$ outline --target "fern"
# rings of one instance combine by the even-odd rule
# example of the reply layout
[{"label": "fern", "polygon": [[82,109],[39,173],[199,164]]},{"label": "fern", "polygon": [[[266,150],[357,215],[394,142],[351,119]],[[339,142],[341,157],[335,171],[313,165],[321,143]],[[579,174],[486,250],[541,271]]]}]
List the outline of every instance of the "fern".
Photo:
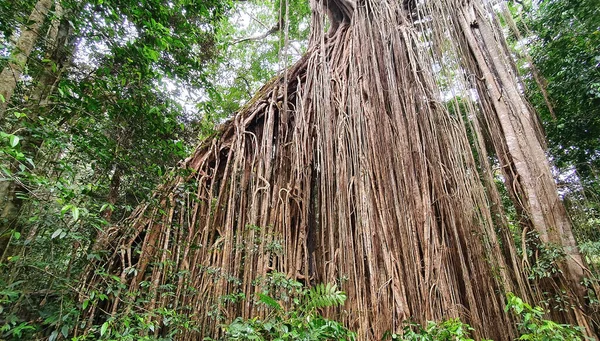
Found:
[{"label": "fern", "polygon": [[337,285],[329,283],[327,284],[319,284],[309,290],[305,296],[306,301],[302,307],[304,311],[309,311],[316,309],[343,305],[347,298],[346,294],[342,291],[338,290]]},{"label": "fern", "polygon": [[275,285],[274,289],[286,289],[291,299],[285,306],[267,291],[257,294],[259,302],[271,308],[265,320],[257,318],[245,319],[238,317],[232,323],[223,326],[224,334],[220,341],[280,340],[302,340],[323,341],[327,340],[350,341],[356,341],[356,334],[345,327],[342,323],[324,318],[317,309],[343,305],[347,298],[346,294],[338,289],[337,284],[319,284],[309,290],[303,288],[301,284],[288,286],[293,280],[287,279],[284,274],[274,273],[273,278],[277,277],[279,283],[286,283],[279,286]]}]

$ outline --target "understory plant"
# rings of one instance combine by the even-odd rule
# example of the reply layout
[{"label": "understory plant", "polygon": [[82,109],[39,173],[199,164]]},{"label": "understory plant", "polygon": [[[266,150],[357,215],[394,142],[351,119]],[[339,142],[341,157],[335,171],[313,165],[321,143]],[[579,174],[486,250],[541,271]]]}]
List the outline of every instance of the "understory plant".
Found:
[{"label": "understory plant", "polygon": [[[239,317],[227,325],[223,326],[224,336],[219,341],[257,340],[262,341],[304,340],[309,341],[334,340],[343,340],[350,341],[356,339],[356,334],[345,327],[342,323],[325,318],[321,313],[322,309],[342,306],[346,300],[346,294],[338,289],[337,284],[319,284],[309,289],[303,289],[293,294],[288,308],[266,293],[260,293],[257,298],[260,303],[265,306],[268,311],[266,318],[262,319],[258,318],[244,319]],[[216,340],[208,338],[204,340]]]},{"label": "understory plant", "polygon": [[538,306],[533,307],[514,294],[508,292],[507,297],[508,301],[505,310],[514,312],[520,319],[518,325],[521,335],[517,340],[546,341],[562,341],[566,340],[575,341],[582,341],[586,339],[580,328],[572,326],[568,324],[560,324],[550,320],[544,319],[544,310]]},{"label": "understory plant", "polygon": [[406,322],[401,332],[386,335],[384,339],[389,339],[395,341],[475,341],[470,336],[470,332],[474,330],[470,325],[463,323],[458,317],[441,322],[437,322],[429,321],[425,327],[417,323],[411,322]]}]

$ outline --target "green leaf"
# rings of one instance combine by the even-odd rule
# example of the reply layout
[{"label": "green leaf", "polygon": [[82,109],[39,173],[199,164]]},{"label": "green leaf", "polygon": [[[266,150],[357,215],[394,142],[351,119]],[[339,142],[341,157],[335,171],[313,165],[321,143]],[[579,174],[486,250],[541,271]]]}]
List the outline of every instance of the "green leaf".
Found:
[{"label": "green leaf", "polygon": [[51,239],[54,239],[60,235],[63,231],[60,227],[59,229],[58,229],[52,234]]},{"label": "green leaf", "polygon": [[16,147],[18,144],[20,140],[20,138],[18,136],[14,135],[10,135],[9,142],[11,146],[12,147]]},{"label": "green leaf", "polygon": [[63,215],[69,210],[73,208],[73,205],[68,204],[68,205],[63,206],[63,208],[61,210],[61,215]]},{"label": "green leaf", "polygon": [[108,322],[104,322],[102,326],[101,325],[100,334],[102,337],[106,332],[108,330],[109,324]]},{"label": "green leaf", "polygon": [[281,306],[280,305],[276,300],[269,296],[261,293],[258,294],[258,295],[261,302],[277,310],[281,310]]},{"label": "green leaf", "polygon": [[73,220],[76,221],[79,219],[79,208],[75,207],[72,207],[71,211],[72,211]]},{"label": "green leaf", "polygon": [[87,299],[83,301],[82,308],[83,309],[85,310],[88,306],[90,301]]},{"label": "green leaf", "polygon": [[61,333],[65,339],[66,338],[67,338],[69,330],[68,326],[64,325],[61,329]]}]

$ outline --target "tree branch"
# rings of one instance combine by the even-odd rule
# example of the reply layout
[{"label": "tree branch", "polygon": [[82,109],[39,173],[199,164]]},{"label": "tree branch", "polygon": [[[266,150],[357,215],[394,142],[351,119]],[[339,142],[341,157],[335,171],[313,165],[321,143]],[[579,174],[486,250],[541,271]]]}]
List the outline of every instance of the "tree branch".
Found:
[{"label": "tree branch", "polygon": [[277,23],[267,31],[257,36],[244,38],[232,42],[233,45],[240,43],[248,41],[255,41],[264,39],[269,36],[279,31],[280,31],[282,25],[280,25],[281,20]]}]

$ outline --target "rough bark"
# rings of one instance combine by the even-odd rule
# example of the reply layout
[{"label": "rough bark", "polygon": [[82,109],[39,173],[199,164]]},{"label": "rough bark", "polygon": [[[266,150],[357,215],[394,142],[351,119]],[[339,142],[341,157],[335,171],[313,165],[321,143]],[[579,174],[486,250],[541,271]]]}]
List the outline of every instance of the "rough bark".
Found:
[{"label": "rough bark", "polygon": [[[580,285],[586,270],[585,264],[578,250],[571,228],[571,224],[565,209],[558,196],[557,190],[546,155],[538,139],[539,134],[536,130],[535,114],[532,112],[517,88],[515,71],[511,70],[508,52],[500,49],[501,44],[496,40],[504,38],[496,31],[494,36],[493,28],[481,7],[475,5],[465,9],[461,24],[471,50],[476,60],[479,71],[482,75],[488,92],[483,94],[489,95],[488,101],[493,104],[494,111],[488,113],[496,115],[507,150],[497,150],[496,153],[506,153],[509,164],[505,164],[503,168],[514,166],[519,185],[515,195],[519,197],[533,227],[539,234],[540,240],[544,243],[549,243],[563,247],[568,257],[563,265],[563,271],[572,283],[572,289],[577,291],[578,296],[582,297],[586,290]],[[475,27],[469,23],[477,22]]]},{"label": "rough bark", "polygon": [[[313,1],[313,26],[308,53],[283,75],[264,86],[246,106],[220,128],[219,136],[203,142],[181,167],[192,174],[178,176],[157,189],[152,202],[139,207],[124,225],[107,230],[98,247],[113,251],[103,262],[90,264],[90,269],[100,266],[117,275],[133,292],[146,282],[152,297],[144,309],[171,305],[184,314],[194,314],[201,332],[184,334],[181,339],[196,340],[220,334],[216,324],[237,317],[264,316],[265,310],[251,302],[227,303],[222,296],[242,291],[249,298],[262,291],[265,277],[275,270],[310,285],[319,282],[338,282],[349,296],[345,308],[331,313],[359,332],[359,340],[381,340],[385,332],[399,330],[406,319],[422,322],[458,317],[476,328],[476,336],[508,341],[517,337],[513,318],[504,312],[504,294],[511,290],[533,303],[549,290],[552,295],[575,285],[585,265],[564,264],[564,275],[549,279],[554,284],[546,289],[530,279],[517,253],[495,182],[496,175],[486,153],[496,153],[509,180],[517,187],[511,197],[530,220],[522,222],[524,230],[532,225],[544,240],[565,247],[572,260],[581,260],[574,246],[570,226],[556,192],[531,111],[514,84],[518,81],[506,66],[507,51],[502,46],[493,23],[485,22],[493,13],[476,1],[431,1],[403,4],[393,0]],[[452,113],[442,97],[435,64],[456,74],[456,85],[467,103]],[[581,325],[594,335],[581,305],[555,313],[557,320]],[[116,313],[140,308],[119,297],[102,309]],[[93,273],[82,284],[82,292],[102,281]],[[171,283],[176,289],[175,295],[161,295],[160,286]],[[570,300],[581,303],[581,292],[573,289]],[[98,309],[90,307],[86,317],[95,319]],[[323,32],[325,16],[330,19],[329,32]],[[169,273],[185,274],[174,279]],[[467,95],[476,91],[476,100]],[[489,125],[487,136],[482,125]],[[191,185],[195,192],[183,190]]]},{"label": "rough bark", "polygon": [[[31,109],[28,119],[35,121],[45,110],[49,96],[53,93],[62,74],[69,65],[75,46],[72,35],[72,28],[68,19],[64,15],[64,10],[59,0],[54,5],[54,16],[45,38],[46,46],[46,52],[45,56],[48,61],[38,77],[36,87],[31,91],[29,105]],[[27,195],[27,190],[23,184],[16,182],[10,176],[0,181],[0,233],[0,255],[5,254],[9,243],[10,237],[9,231],[22,232],[18,222],[24,201],[23,196]],[[15,65],[8,64],[0,77],[10,76],[15,80],[15,84],[8,82],[2,85],[13,88],[8,93],[12,93],[22,70],[17,67],[19,65],[23,66],[26,61],[26,57],[23,53],[24,38],[27,43],[36,44],[28,37],[32,32],[23,31],[19,42],[21,46],[13,56],[21,64]],[[21,134],[21,146],[30,155],[37,155],[43,141],[39,139],[34,139],[26,131]],[[46,4],[38,2],[34,11],[29,19],[31,24],[33,18],[41,22],[34,22],[36,35],[44,19],[39,5],[45,9]],[[16,170],[18,166],[17,162],[6,166],[10,169]],[[35,234],[35,230],[28,233],[31,235]],[[31,49],[26,51],[28,56]],[[33,29],[30,24],[29,29]],[[0,113],[4,110],[0,108]]]},{"label": "rough bark", "polygon": [[10,241],[13,235],[11,231],[16,227],[16,221],[19,215],[19,208],[21,207],[22,201],[17,194],[22,191],[23,187],[10,179],[0,179],[0,202],[1,206],[0,217],[0,258],[3,262],[5,259]]},{"label": "rough bark", "polygon": [[37,84],[31,95],[30,103],[39,110],[33,110],[33,114],[38,114],[48,103],[48,99],[55,91],[57,85],[60,80],[63,73],[69,67],[75,48],[75,44],[73,34],[73,28],[69,21],[69,17],[65,16],[65,11],[60,1],[55,1],[54,14],[50,27],[46,36],[46,48],[44,68],[37,80]]},{"label": "rough bark", "polygon": [[28,22],[21,27],[21,32],[10,58],[10,62],[5,67],[0,74],[0,94],[3,98],[4,102],[0,101],[0,121],[4,118],[5,112],[15,90],[18,81],[19,81],[28,58],[40,35],[40,30],[52,5],[52,0],[39,0],[36,4],[31,14],[28,19]]}]

